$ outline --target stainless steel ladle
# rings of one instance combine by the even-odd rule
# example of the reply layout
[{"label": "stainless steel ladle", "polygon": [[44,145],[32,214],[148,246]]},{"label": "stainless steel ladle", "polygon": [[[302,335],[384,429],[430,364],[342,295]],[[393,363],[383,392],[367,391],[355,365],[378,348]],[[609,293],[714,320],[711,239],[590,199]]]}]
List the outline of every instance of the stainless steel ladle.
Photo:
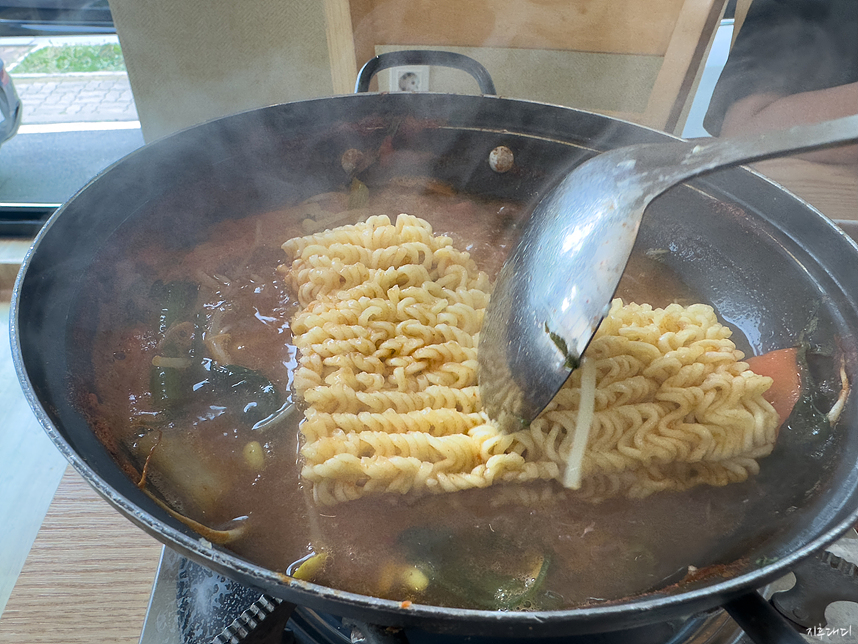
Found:
[{"label": "stainless steel ladle", "polygon": [[634,145],[603,153],[577,167],[536,206],[518,244],[500,271],[484,320],[478,349],[480,394],[486,413],[508,431],[528,425],[548,404],[578,364],[586,348],[606,313],[632,250],[644,210],[654,198],[682,181],[714,170],[753,161],[858,141],[858,115],[744,138]]}]

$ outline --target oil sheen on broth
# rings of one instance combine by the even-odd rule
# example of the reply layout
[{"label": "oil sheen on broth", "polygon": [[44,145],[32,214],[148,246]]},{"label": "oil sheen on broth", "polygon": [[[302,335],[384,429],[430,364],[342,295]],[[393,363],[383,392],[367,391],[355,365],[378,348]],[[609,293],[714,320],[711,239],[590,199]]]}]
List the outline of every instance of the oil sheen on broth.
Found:
[{"label": "oil sheen on broth", "polygon": [[[96,433],[132,477],[138,477],[148,457],[147,486],[179,512],[213,529],[245,525],[241,537],[227,546],[241,556],[275,571],[294,571],[297,562],[317,551],[328,555],[314,582],[367,595],[438,605],[488,609],[557,609],[618,599],[664,586],[689,568],[715,564],[715,535],[727,535],[741,520],[735,495],[721,489],[697,488],[687,492],[656,494],[644,500],[613,499],[596,505],[570,499],[556,483],[538,483],[512,490],[501,487],[414,498],[391,495],[368,497],[330,507],[316,507],[300,481],[297,412],[273,426],[253,430],[261,416],[291,401],[290,385],[296,357],[288,322],[297,307],[276,268],[284,260],[280,245],[289,238],[307,234],[308,219],[348,210],[348,195],[333,193],[296,207],[217,224],[193,248],[172,247],[142,231],[128,235],[122,247],[99,259],[86,285],[96,303],[98,325],[92,353],[93,382],[81,400]],[[469,251],[481,269],[495,275],[515,235],[520,210],[515,204],[479,201],[434,189],[396,186],[373,192],[364,210],[351,213],[352,222],[368,215],[409,213],[429,221],[436,232],[451,236],[456,247]],[[659,262],[637,253],[632,259],[617,294],[625,300],[660,306],[701,301]],[[165,354],[180,361],[186,355],[204,356],[203,367],[195,366],[177,399],[163,398],[172,385],[158,380],[151,360]],[[165,338],[165,311],[184,297],[184,320]],[[227,361],[248,371],[224,373],[213,366]]]}]

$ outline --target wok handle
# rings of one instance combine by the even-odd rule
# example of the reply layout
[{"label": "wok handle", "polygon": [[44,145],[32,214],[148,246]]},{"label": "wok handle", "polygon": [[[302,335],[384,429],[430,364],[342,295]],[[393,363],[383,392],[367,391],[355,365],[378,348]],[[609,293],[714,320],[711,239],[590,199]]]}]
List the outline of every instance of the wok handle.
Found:
[{"label": "wok handle", "polygon": [[723,607],[755,644],[806,644],[806,640],[770,603],[757,592],[750,592],[726,603]]},{"label": "wok handle", "polygon": [[368,92],[370,81],[376,73],[385,69],[401,66],[414,65],[442,66],[458,69],[466,72],[472,76],[477,82],[483,95],[495,95],[496,91],[492,78],[484,66],[470,57],[460,54],[451,52],[431,50],[406,50],[381,54],[371,59],[363,66],[358,75],[355,87],[355,93]]}]

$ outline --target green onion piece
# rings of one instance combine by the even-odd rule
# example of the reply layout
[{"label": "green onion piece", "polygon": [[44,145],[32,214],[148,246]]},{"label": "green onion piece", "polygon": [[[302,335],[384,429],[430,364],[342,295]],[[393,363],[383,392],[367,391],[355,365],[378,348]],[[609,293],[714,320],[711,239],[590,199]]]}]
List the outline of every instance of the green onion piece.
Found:
[{"label": "green onion piece", "polygon": [[152,366],[150,373],[150,390],[152,394],[155,405],[162,409],[168,409],[182,402],[186,397],[187,392],[184,383],[183,372],[179,369],[168,367],[162,367]]},{"label": "green onion piece", "polygon": [[189,315],[189,310],[195,303],[199,287],[196,283],[185,281],[172,281],[162,287],[159,294],[160,310],[158,331],[160,335],[164,334],[171,325],[181,320]]},{"label": "green onion piece", "polygon": [[349,210],[353,210],[367,207],[369,200],[369,189],[365,184],[356,178],[354,178],[351,183],[350,187],[348,205]]},{"label": "green onion piece", "polygon": [[[150,374],[150,389],[156,406],[166,410],[184,401],[189,393],[186,383],[187,376],[182,372],[192,364],[187,361],[187,356],[168,356],[156,356]],[[160,281],[153,284],[152,295],[159,305],[158,335],[161,340],[170,327],[188,317],[191,313],[190,309],[195,304],[199,287],[194,283],[186,281],[174,281],[164,285]]]}]

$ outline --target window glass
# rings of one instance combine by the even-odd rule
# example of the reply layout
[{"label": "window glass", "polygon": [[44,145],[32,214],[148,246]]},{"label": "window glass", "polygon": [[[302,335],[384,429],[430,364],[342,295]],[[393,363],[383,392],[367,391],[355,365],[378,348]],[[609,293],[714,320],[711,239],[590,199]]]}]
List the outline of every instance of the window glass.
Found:
[{"label": "window glass", "polygon": [[130,86],[107,0],[0,0],[0,59],[4,63],[0,75],[0,235],[25,235],[34,233],[40,221],[59,204],[67,200],[102,170],[142,145],[143,140]]}]

